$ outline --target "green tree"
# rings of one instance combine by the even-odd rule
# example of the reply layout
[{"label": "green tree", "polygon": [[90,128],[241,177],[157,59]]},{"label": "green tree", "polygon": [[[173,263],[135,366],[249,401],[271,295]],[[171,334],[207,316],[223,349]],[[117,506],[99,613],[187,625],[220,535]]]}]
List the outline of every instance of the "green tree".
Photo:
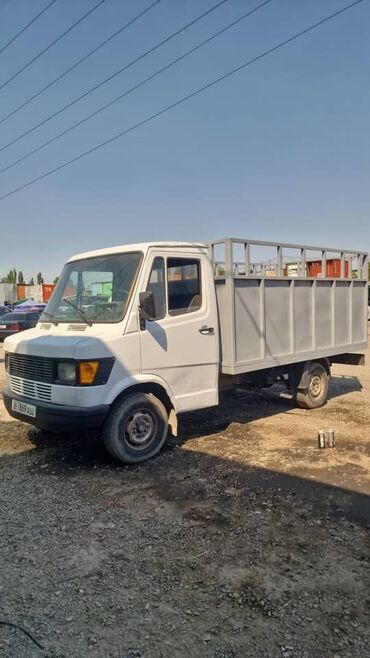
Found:
[{"label": "green tree", "polygon": [[41,272],[40,271],[37,275],[37,284],[40,285],[44,283],[44,280]]},{"label": "green tree", "polygon": [[59,278],[60,277],[56,276],[53,283],[55,284],[53,285],[56,285],[59,279]]},{"label": "green tree", "polygon": [[17,281],[17,272],[14,267],[13,269],[10,270],[6,276],[1,279],[1,282],[4,283],[16,283]]},{"label": "green tree", "polygon": [[19,271],[18,274],[18,283],[21,284],[25,284],[25,281],[24,276],[22,271]]},{"label": "green tree", "polygon": [[33,287],[34,283],[34,279],[32,276],[29,282],[29,285],[32,285]]}]

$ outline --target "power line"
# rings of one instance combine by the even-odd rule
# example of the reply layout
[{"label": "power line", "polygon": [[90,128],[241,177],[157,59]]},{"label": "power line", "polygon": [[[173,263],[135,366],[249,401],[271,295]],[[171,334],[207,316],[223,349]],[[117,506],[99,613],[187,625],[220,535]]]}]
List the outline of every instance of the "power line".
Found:
[{"label": "power line", "polygon": [[57,1],[55,0],[51,0],[51,2],[45,7],[28,23],[16,34],[1,48],[0,49],[0,54],[1,54],[20,36],[39,18]]},{"label": "power line", "polygon": [[59,81],[85,61],[91,56],[134,23],[162,0],[156,0],[143,10],[132,19],[116,31],[93,49],[45,86],[19,105],[4,117],[0,119],[0,125],[39,96]]},{"label": "power line", "polygon": [[57,116],[110,81],[153,52],[208,15],[222,5],[230,0],[218,0],[220,1],[194,19],[140,55],[102,81],[67,104],[27,130],[23,133],[0,148],[0,153],[27,135],[33,132],[40,127],[44,125],[49,121]]},{"label": "power line", "polygon": [[0,91],[37,60],[70,32],[83,21],[107,0],[99,0],[99,2],[95,5],[88,11],[66,30],[55,39],[46,47],[30,60],[22,67],[16,71],[13,75],[0,85]]},{"label": "power line", "polygon": [[238,24],[271,2],[273,0],[265,0],[262,3],[232,22],[227,25],[203,41],[169,63],[110,101],[50,139],[6,166],[0,169],[1,174],[23,161],[32,155],[40,151],[47,146],[56,141],[114,104],[134,91],[143,86],[173,66],[198,50],[205,45],[209,43],[217,37]]},{"label": "power line", "polygon": [[119,139],[180,105],[185,102],[193,98],[246,68],[252,64],[260,60],[313,30],[364,1],[365,0],[357,0],[350,4],[320,20],[258,55],[194,91],[162,109],[131,126],[84,152],[36,177],[7,193],[0,196],[0,201],[15,194],[20,191],[36,183],[97,151],[101,148]]}]

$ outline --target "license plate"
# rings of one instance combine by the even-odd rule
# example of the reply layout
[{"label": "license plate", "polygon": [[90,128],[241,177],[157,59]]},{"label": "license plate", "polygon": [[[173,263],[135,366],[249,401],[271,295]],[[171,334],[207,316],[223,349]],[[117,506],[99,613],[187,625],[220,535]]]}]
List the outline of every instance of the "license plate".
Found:
[{"label": "license plate", "polygon": [[0,323],[0,329],[6,329],[6,325],[1,325]]},{"label": "license plate", "polygon": [[36,406],[16,400],[12,399],[12,410],[24,415],[35,418],[36,416]]}]

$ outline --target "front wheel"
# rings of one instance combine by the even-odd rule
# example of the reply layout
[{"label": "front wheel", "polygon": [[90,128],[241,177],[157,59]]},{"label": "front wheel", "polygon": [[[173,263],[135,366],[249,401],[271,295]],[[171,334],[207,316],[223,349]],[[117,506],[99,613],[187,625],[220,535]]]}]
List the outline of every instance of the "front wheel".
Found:
[{"label": "front wheel", "polygon": [[103,426],[103,443],[108,452],[115,458],[124,463],[129,464],[139,463],[156,455],[164,445],[168,431],[168,416],[165,408],[161,401],[151,394],[138,392],[133,393],[122,399],[115,402]]},{"label": "front wheel", "polygon": [[309,409],[319,408],[325,404],[327,400],[329,380],[328,374],[324,366],[318,362],[313,362],[306,365],[306,372],[305,372],[307,387],[305,391],[297,391],[296,400],[299,407]]}]

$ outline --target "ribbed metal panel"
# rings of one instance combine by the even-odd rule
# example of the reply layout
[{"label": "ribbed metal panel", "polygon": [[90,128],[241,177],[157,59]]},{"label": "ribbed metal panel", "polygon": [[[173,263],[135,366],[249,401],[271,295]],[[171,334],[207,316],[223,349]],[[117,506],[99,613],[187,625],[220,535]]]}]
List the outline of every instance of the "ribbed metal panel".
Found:
[{"label": "ribbed metal panel", "polygon": [[45,401],[50,401],[52,397],[52,389],[51,385],[32,381],[24,379],[18,377],[10,376],[10,387],[13,393],[30,398],[37,399]]},{"label": "ribbed metal panel", "polygon": [[9,353],[9,372],[10,376],[20,377],[28,380],[46,383],[53,383],[54,379],[54,375],[55,361],[52,359],[14,353]]}]

